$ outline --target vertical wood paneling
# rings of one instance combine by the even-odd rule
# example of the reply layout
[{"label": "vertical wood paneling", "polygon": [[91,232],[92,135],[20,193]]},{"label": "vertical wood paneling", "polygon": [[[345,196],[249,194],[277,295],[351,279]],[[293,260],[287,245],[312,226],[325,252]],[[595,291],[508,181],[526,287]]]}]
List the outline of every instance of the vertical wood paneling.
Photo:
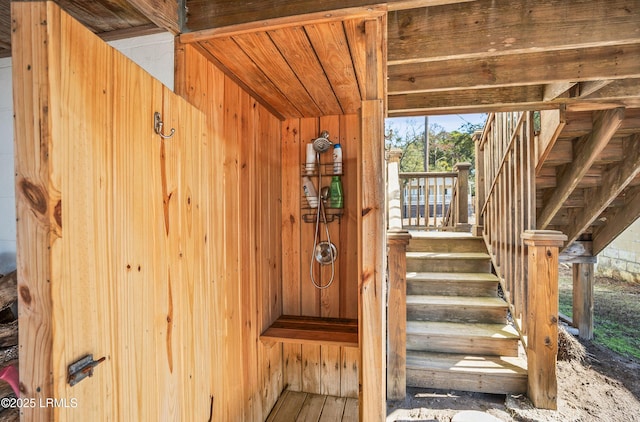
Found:
[{"label": "vertical wood paneling", "polygon": [[[321,372],[320,393],[333,396],[340,396],[341,347],[321,345]],[[334,266],[334,276],[331,286],[320,291],[321,301],[320,316],[327,317],[339,317],[341,284],[340,269],[343,264],[340,259],[336,259]],[[340,142],[340,121],[339,116],[326,116],[319,119],[319,130],[328,130],[330,138],[334,144]],[[338,248],[342,249],[343,245],[340,238],[341,219],[337,219],[328,225],[329,234],[331,241]],[[331,265],[321,266],[322,279],[325,284],[331,279]],[[321,155],[321,163],[333,163],[333,148]],[[322,179],[322,186],[329,186],[331,182],[331,175]],[[319,239],[327,240],[321,224]]]},{"label": "vertical wood paneling", "polygon": [[[18,226],[21,281],[21,374],[25,397],[77,397],[80,405],[77,409],[26,409],[27,419],[140,420],[207,420],[213,408],[212,420],[263,420],[282,390],[282,346],[264,348],[257,340],[262,328],[281,313],[280,194],[280,122],[193,50],[185,47],[178,55],[181,79],[175,85],[207,114],[207,118],[64,14],[52,2],[15,4],[16,45],[22,53],[15,58],[17,180],[21,221]],[[107,359],[95,371],[94,376],[71,388],[65,384],[67,365],[88,352]],[[176,136],[161,141],[150,125],[154,110],[162,113],[166,131],[175,126]],[[261,261],[256,256],[259,250],[267,251]],[[258,141],[266,145],[264,160]]]},{"label": "vertical wood paneling", "polygon": [[[299,176],[300,168],[300,119],[290,119],[282,122],[282,169],[281,173],[282,195],[282,288],[282,312],[286,315],[301,315],[301,282],[302,273],[300,250],[301,222],[300,205],[301,180]],[[302,350],[301,345],[289,344],[283,344],[284,382],[287,387],[294,391],[302,391]]]},{"label": "vertical wood paneling", "polygon": [[[213,211],[209,218],[209,276],[213,285],[208,313],[212,334],[212,374],[210,380],[214,397],[213,420],[235,420],[260,421],[264,419],[283,389],[283,349],[281,345],[263,345],[257,337],[282,311],[282,260],[280,227],[281,215],[281,127],[279,121],[191,46],[185,45],[180,73],[185,75],[186,83],[177,86],[181,93],[198,105],[207,115],[211,135],[209,161],[203,165],[208,169],[210,186],[208,196]],[[201,85],[201,73],[206,74],[206,86]]]},{"label": "vertical wood paneling", "polygon": [[[59,239],[61,229],[51,209],[60,199],[55,192],[60,189],[59,181],[52,178],[54,156],[48,159],[52,145],[51,130],[52,119],[45,109],[55,110],[51,101],[51,87],[48,82],[49,74],[49,49],[42,47],[48,41],[47,26],[39,24],[48,18],[55,20],[56,16],[48,16],[44,4],[11,3],[13,21],[12,42],[15,51],[12,58],[15,137],[16,204],[17,212],[17,262],[19,302],[19,325],[21,398],[34,398],[38,401],[54,395],[53,324],[52,284],[48,282],[53,276],[56,250],[50,248]],[[25,408],[23,414],[25,419],[33,419],[39,414],[44,420],[53,418],[53,408],[42,409]],[[37,258],[39,265],[31,265],[29,257]],[[57,47],[58,43],[52,43],[51,48]]]},{"label": "vertical wood paneling", "polygon": [[[360,147],[360,118],[356,115],[292,119],[283,122],[282,161],[282,181],[283,203],[282,211],[283,279],[283,313],[316,316],[357,318],[358,301],[357,236],[357,163]],[[301,186],[301,167],[306,157],[306,144],[319,135],[321,130],[328,130],[333,143],[340,142],[342,146],[344,173],[341,177],[345,198],[344,216],[329,224],[331,239],[338,249],[335,280],[327,290],[318,290],[311,284],[309,270],[315,224],[302,222],[299,210],[306,205]],[[357,398],[359,355],[358,349],[326,346],[283,344],[285,385],[292,390]],[[323,285],[330,279],[330,266],[321,267],[314,261],[314,270],[317,278],[322,270]],[[321,163],[332,163],[332,151],[321,154]],[[329,186],[331,175],[322,178],[322,186]],[[324,229],[321,224],[321,238],[325,239]],[[317,177],[313,177],[314,184],[319,188]]]},{"label": "vertical wood paneling", "polygon": [[361,141],[360,121],[356,114],[340,116],[340,141],[343,151],[343,168],[345,169],[342,179],[344,195],[344,213],[341,219],[340,228],[340,234],[341,244],[338,252],[341,263],[340,270],[340,277],[342,281],[340,285],[340,317],[354,319],[358,317],[358,290],[357,286],[358,274],[358,253],[357,226],[358,184],[357,163],[360,159]]},{"label": "vertical wood paneling", "polygon": [[[112,285],[109,280],[111,257],[103,252],[111,242],[112,214],[109,209],[111,190],[110,145],[111,127],[100,123],[112,120],[113,92],[107,81],[112,80],[113,56],[99,47],[97,40],[88,38],[89,47],[85,55],[74,54],[71,50],[75,40],[87,38],[82,27],[73,24],[65,14],[61,16],[50,7],[49,16],[59,17],[61,26],[67,28],[51,47],[51,56],[56,57],[49,67],[55,75],[50,80],[61,82],[51,84],[53,103],[51,108],[52,116],[57,116],[53,122],[51,163],[65,166],[75,162],[72,172],[58,170],[52,180],[59,180],[62,234],[60,248],[52,249],[57,256],[57,266],[60,272],[53,289],[54,304],[61,301],[67,305],[55,313],[54,324],[57,330],[73,332],[68,337],[54,336],[54,353],[59,352],[59,361],[69,362],[79,358],[76,354],[83,350],[91,350],[100,357],[109,355],[111,343],[109,336],[99,334],[110,331],[110,301]],[[80,401],[90,402],[95,394],[110,395],[114,393],[111,363],[95,374],[100,380],[99,385],[79,384],[72,392],[63,378],[57,378],[55,397],[75,397]],[[96,417],[103,415],[114,416],[114,402],[99,402],[86,414]],[[72,418],[73,409],[60,409],[57,418]],[[62,86],[73,86],[75,81],[83,81],[80,94],[76,89],[63,89]],[[73,144],[58,142],[70,133],[77,140]],[[82,110],[82,119],[77,115],[75,110]],[[104,221],[102,225],[96,226],[95,221]],[[80,292],[73,286],[84,286]],[[61,54],[56,54],[54,48],[59,48]],[[77,267],[77,263],[82,263],[83,270]],[[54,18],[52,27],[58,26]],[[63,280],[74,280],[71,284]],[[85,101],[89,97],[94,101]]]}]

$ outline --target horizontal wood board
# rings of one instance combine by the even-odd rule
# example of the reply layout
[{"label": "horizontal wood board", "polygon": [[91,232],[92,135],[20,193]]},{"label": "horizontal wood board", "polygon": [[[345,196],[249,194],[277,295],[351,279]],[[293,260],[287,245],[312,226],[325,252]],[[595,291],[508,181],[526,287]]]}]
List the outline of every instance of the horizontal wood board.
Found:
[{"label": "horizontal wood board", "polygon": [[264,331],[260,337],[263,340],[272,340],[300,344],[311,344],[328,345],[350,347],[358,347],[358,325],[356,319],[319,318],[309,317],[295,317],[283,315],[279,318],[268,328]]}]

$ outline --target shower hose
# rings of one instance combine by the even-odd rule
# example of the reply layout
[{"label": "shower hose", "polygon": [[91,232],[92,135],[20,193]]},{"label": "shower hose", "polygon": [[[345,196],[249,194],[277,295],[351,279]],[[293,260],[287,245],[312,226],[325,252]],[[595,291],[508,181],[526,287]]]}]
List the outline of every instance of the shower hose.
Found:
[{"label": "shower hose", "polygon": [[[335,277],[335,262],[336,258],[335,253],[335,248],[331,242],[326,215],[324,203],[322,196],[322,177],[320,169],[318,172],[318,204],[315,229],[314,234],[314,244],[311,252],[310,269],[310,276],[312,284],[318,289],[325,289],[331,286]],[[327,284],[322,285],[322,279],[318,282],[315,278],[314,271],[314,259],[318,261],[322,266],[327,264],[316,258],[316,249],[321,242],[319,242],[319,232],[320,218],[321,214],[323,222],[331,260],[331,276]],[[316,157],[318,164],[320,161],[320,155],[318,152]]]}]

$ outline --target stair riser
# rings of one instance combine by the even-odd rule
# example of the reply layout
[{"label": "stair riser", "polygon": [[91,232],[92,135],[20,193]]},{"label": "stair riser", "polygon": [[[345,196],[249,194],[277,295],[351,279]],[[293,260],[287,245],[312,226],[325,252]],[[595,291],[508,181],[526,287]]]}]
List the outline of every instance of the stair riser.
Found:
[{"label": "stair riser", "polygon": [[406,346],[407,350],[445,353],[454,353],[476,355],[505,356],[518,357],[518,339],[482,338],[468,338],[452,336],[422,335],[411,334],[407,333],[406,342]]},{"label": "stair riser", "polygon": [[412,238],[407,248],[408,251],[437,252],[486,252],[486,248],[483,239],[479,238],[446,239],[432,238],[426,239]]},{"label": "stair riser", "polygon": [[420,369],[407,367],[407,385],[412,387],[429,388],[448,390],[456,390],[496,394],[518,394],[527,392],[527,380],[526,376],[520,375],[465,373],[461,371],[434,370]]},{"label": "stair riser", "polygon": [[407,272],[446,272],[479,273],[490,273],[490,259],[458,259],[436,258],[413,258],[407,257]]},{"label": "stair riser", "polygon": [[504,323],[507,315],[507,311],[505,307],[483,307],[461,306],[456,307],[415,304],[407,304],[407,320],[418,321],[462,322],[469,323]]},{"label": "stair riser", "polygon": [[482,281],[454,282],[448,281],[431,281],[407,280],[407,295],[429,295],[452,296],[465,296],[470,297],[474,296],[483,297],[497,297],[497,282],[493,283]]}]

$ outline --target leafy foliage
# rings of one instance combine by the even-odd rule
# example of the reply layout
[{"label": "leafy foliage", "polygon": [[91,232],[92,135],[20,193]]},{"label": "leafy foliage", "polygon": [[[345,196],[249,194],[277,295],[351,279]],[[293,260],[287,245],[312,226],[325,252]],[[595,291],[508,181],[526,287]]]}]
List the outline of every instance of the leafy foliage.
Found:
[{"label": "leafy foliage", "polygon": [[[450,132],[445,131],[443,127],[436,124],[429,125],[429,150],[428,155],[429,171],[452,171],[455,164],[461,162],[468,162],[472,164],[472,175],[475,166],[473,132],[482,129],[482,125],[476,125],[467,122],[457,130]],[[425,149],[424,126],[414,123],[409,125],[402,131],[391,122],[384,131],[387,143],[387,148],[398,148],[402,150],[403,154],[400,164],[400,171],[404,172],[425,171]]]}]

